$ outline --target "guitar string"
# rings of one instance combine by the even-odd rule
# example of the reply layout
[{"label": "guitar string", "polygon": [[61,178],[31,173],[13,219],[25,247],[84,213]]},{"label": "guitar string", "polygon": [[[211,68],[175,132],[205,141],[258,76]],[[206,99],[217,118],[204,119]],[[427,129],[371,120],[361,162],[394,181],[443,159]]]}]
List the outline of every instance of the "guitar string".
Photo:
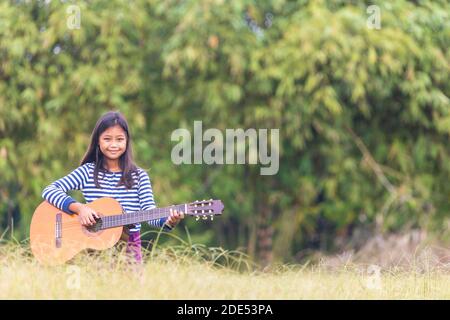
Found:
[{"label": "guitar string", "polygon": [[[127,221],[127,219],[118,219],[114,221],[113,220],[113,224],[118,223],[120,224],[116,226],[113,226],[108,223],[103,226],[106,226],[108,228],[113,228],[127,225],[139,223],[141,222],[136,222]],[[78,228],[81,226],[82,226],[80,222],[74,222],[69,222],[65,223],[62,225],[62,229],[66,230],[69,229]],[[205,216],[211,216],[211,214],[205,214]],[[147,221],[147,219],[146,219],[142,221],[143,222]],[[90,225],[92,226],[88,226],[86,227],[91,227],[95,225]],[[148,220],[152,220],[154,219],[150,219]]]},{"label": "guitar string", "polygon": [[[131,220],[136,218],[140,216],[138,214],[128,213],[129,214],[134,216],[130,216],[117,218],[111,222],[118,222],[120,223],[125,222],[129,219]],[[80,225],[80,222],[76,221],[70,221],[72,222],[68,222],[64,223],[64,226],[69,226],[73,225],[76,226]],[[167,213],[163,213],[163,216],[160,216],[151,218],[147,218],[142,221],[144,221],[157,219],[165,217],[167,217],[170,215],[164,215]],[[121,216],[119,215],[113,215],[109,216],[104,216],[107,217],[112,217]],[[138,223],[140,222],[129,222],[129,224]],[[154,215],[159,215],[162,213],[158,213]]]},{"label": "guitar string", "polygon": [[[82,223],[76,222],[70,222],[63,224],[61,228],[64,230],[75,229],[77,229],[81,227],[92,227],[95,225],[88,226],[84,226],[80,224]],[[131,224],[139,223],[141,222],[132,222],[128,221],[125,219],[119,219],[113,222],[115,223],[119,223],[119,225],[115,226],[110,226],[112,225],[105,224],[106,228],[105,229],[120,227]],[[205,216],[212,216],[209,214],[205,214]]]},{"label": "guitar string", "polygon": [[[78,228],[83,227],[87,228],[90,227],[94,227],[94,225],[89,226],[85,226],[81,225],[82,224],[78,222],[74,222],[72,223],[68,223],[64,224],[61,228],[63,230],[76,229],[80,229]],[[123,221],[123,219],[121,219],[120,221],[116,221],[121,223],[120,224],[116,226],[109,226],[109,225],[104,229],[99,229],[101,230],[110,229],[120,227],[131,224],[140,223],[138,222],[131,222]],[[206,216],[212,216],[208,214],[207,214]]]},{"label": "guitar string", "polygon": [[[63,225],[62,227],[63,229],[78,228],[81,226],[82,226],[80,222],[75,222],[75,221],[73,222],[68,222],[64,224]],[[121,218],[123,219],[117,219],[111,222],[115,223],[119,223],[119,225],[114,227],[119,227],[125,225],[137,223],[139,223],[140,222],[135,222],[127,221],[126,217],[125,219]],[[109,226],[109,224],[106,224],[104,225],[109,227],[107,228],[114,228],[112,227],[114,226]],[[120,224],[124,223],[125,224],[121,225]],[[148,219],[151,220],[153,219]],[[135,218],[134,216],[133,218]],[[145,219],[144,221],[146,221]]]},{"label": "guitar string", "polygon": [[[127,217],[122,217],[114,220],[113,222],[116,223],[124,223],[129,224],[140,223],[138,222],[133,222],[125,223],[128,222],[127,219],[132,219],[137,217],[140,213],[139,214],[140,210],[136,212],[132,213],[126,213],[126,215],[131,215]],[[81,225],[79,221],[70,221],[72,222],[67,222],[63,224],[63,228],[67,229],[73,226],[78,228]],[[162,218],[164,217],[168,217],[170,215],[164,215],[169,213],[166,209],[166,212],[160,212],[154,213],[155,215],[164,214],[162,217],[157,217],[149,218],[142,221],[144,221]],[[109,216],[104,216],[107,217],[112,217],[121,216],[119,215],[113,215]],[[206,215],[211,216],[210,212],[207,212],[203,214]],[[160,209],[164,209],[166,208],[162,208]]]},{"label": "guitar string", "polygon": [[[139,223],[141,222],[130,222],[126,220],[130,218],[135,218],[140,214],[144,212],[142,211],[135,211],[137,212],[125,213],[125,214],[131,216],[123,217],[114,220],[113,223],[119,223],[119,225],[117,226],[110,226],[108,224],[106,229],[119,227],[131,224]],[[77,229],[81,227],[83,227],[79,221],[70,221],[72,222],[67,222],[62,225],[61,228],[62,230]],[[154,213],[154,214],[158,215],[162,213],[164,216],[158,218],[168,217],[170,215],[165,215],[166,214],[170,214],[169,213],[167,206],[166,208],[155,208],[161,210]],[[149,218],[142,221],[146,221],[155,219],[159,219],[155,217],[153,218]],[[112,217],[121,216],[119,215],[113,215],[109,216],[104,216],[107,217]],[[204,215],[208,216],[212,215],[210,213],[205,213]],[[92,226],[83,226],[85,227],[92,227],[93,225]],[[183,205],[176,205],[179,206],[185,206]]]},{"label": "guitar string", "polygon": [[[117,222],[121,223],[124,222],[128,222],[126,221],[130,218],[119,218],[121,219],[116,219],[112,221],[108,221],[107,223],[113,222],[113,223]],[[78,225],[81,223],[78,221],[73,221],[64,223],[62,224],[66,226],[69,225]],[[158,217],[154,218],[145,219],[142,221],[152,220],[160,218],[164,218],[162,217]],[[140,223],[138,222],[130,222],[130,224],[135,223]],[[134,218],[138,218],[136,217],[131,217]],[[132,220],[131,218],[130,220]]]},{"label": "guitar string", "polygon": [[[156,208],[155,207],[156,211],[150,213],[146,211],[137,211],[123,214],[104,216],[107,217],[117,217],[121,216],[116,221],[123,222],[123,220],[125,220],[129,218],[136,218],[138,215],[143,214],[150,214],[157,215],[169,213],[169,208],[165,207],[167,208]],[[79,225],[79,224],[78,220],[77,222],[66,222],[65,225],[71,225],[69,224]],[[147,220],[157,219],[163,217],[157,217],[155,218],[150,218]],[[126,215],[128,216],[124,217],[121,215]],[[183,205],[178,205],[181,206],[185,206]],[[153,210],[155,209],[151,209],[149,210]],[[167,216],[162,216],[165,217]]]}]

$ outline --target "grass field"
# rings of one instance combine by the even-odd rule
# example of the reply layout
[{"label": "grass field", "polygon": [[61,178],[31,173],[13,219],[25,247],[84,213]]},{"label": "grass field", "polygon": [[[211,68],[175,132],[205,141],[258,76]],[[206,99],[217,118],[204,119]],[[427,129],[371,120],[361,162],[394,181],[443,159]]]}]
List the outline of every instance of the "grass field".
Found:
[{"label": "grass field", "polygon": [[450,273],[444,268],[433,268],[427,271],[383,269],[378,273],[369,274],[371,269],[366,265],[348,264],[332,271],[317,265],[278,265],[263,271],[253,266],[245,256],[232,252],[199,246],[175,246],[145,251],[145,263],[140,270],[126,264],[120,246],[92,255],[80,254],[69,264],[56,267],[45,267],[38,264],[31,255],[28,245],[4,241],[0,246],[0,299],[7,299],[450,299]]}]

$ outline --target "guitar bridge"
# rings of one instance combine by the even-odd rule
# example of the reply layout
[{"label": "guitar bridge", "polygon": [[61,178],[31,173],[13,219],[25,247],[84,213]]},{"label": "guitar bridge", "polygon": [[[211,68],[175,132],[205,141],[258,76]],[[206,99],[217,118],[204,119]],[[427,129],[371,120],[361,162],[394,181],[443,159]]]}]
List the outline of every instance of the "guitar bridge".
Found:
[{"label": "guitar bridge", "polygon": [[56,214],[55,233],[55,244],[56,248],[61,248],[62,244],[62,213],[57,213],[59,214]]}]

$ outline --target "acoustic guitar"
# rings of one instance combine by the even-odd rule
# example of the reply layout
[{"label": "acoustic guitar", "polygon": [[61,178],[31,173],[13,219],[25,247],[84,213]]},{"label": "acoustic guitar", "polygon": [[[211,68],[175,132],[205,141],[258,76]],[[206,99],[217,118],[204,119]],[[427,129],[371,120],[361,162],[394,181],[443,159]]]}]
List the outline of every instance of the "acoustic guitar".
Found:
[{"label": "acoustic guitar", "polygon": [[55,265],[62,264],[74,257],[79,252],[85,249],[105,250],[115,245],[119,240],[122,234],[123,226],[170,216],[170,209],[174,209],[188,216],[195,216],[197,220],[201,218],[206,219],[211,218],[222,213],[224,206],[221,200],[206,200],[160,208],[155,208],[148,210],[125,213],[119,202],[112,198],[104,197],[96,200],[86,205],[98,212],[100,218],[95,218],[96,222],[90,226],[84,226],[79,222],[77,214],[67,214],[46,201],[42,202],[36,209],[33,215],[30,228],[30,239],[31,249],[36,259],[44,265]]}]

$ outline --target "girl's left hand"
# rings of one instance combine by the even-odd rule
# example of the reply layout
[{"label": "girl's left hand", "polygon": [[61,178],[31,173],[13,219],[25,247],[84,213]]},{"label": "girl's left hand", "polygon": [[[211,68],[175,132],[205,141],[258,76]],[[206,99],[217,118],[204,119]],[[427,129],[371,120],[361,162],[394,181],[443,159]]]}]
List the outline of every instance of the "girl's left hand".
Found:
[{"label": "girl's left hand", "polygon": [[170,215],[167,220],[166,223],[167,224],[171,227],[173,228],[174,227],[180,222],[180,220],[184,218],[184,214],[183,212],[179,212],[176,210],[170,209]]}]

